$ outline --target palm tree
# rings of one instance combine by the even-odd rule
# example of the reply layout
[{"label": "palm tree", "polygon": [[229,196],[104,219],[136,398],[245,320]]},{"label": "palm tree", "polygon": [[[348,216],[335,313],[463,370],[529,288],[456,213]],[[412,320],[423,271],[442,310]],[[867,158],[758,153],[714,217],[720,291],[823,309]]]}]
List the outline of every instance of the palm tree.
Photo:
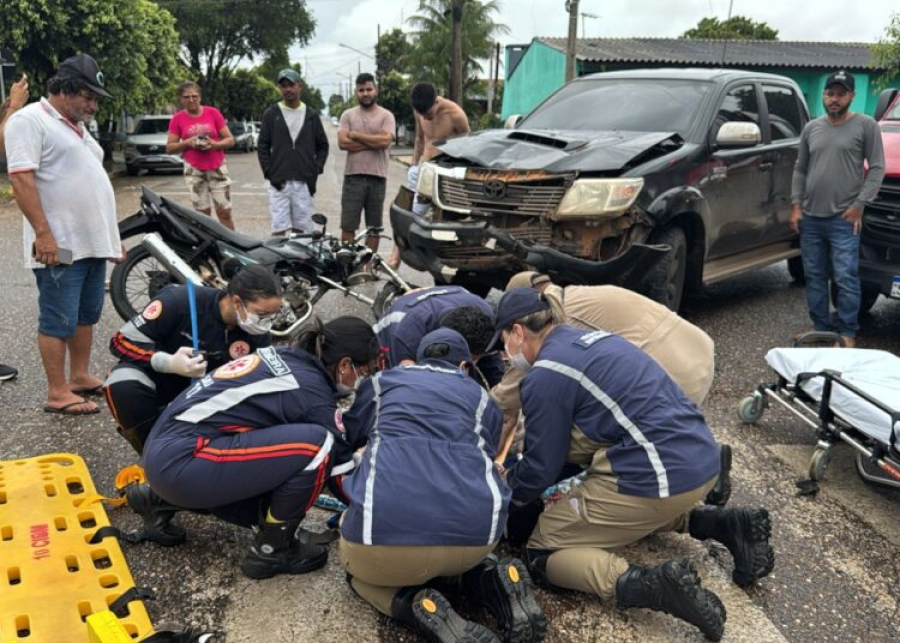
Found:
[{"label": "palm tree", "polygon": [[[412,33],[414,40],[408,59],[408,67],[414,82],[430,82],[446,93],[450,83],[451,35],[452,24],[451,14],[452,0],[419,0],[418,12],[407,20],[414,29]],[[463,84],[464,92],[478,81],[478,75],[484,71],[481,62],[489,57],[491,48],[497,36],[509,33],[508,27],[495,21],[494,16],[500,12],[500,0],[464,0],[462,29],[463,69]]]}]

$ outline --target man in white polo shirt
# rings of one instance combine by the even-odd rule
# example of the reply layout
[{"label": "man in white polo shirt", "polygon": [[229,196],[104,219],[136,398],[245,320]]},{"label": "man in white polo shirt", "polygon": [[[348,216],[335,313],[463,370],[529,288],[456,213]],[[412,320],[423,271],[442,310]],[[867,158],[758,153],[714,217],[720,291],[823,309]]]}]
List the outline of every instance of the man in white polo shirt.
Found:
[{"label": "man in white polo shirt", "polygon": [[[24,227],[25,264],[34,270],[39,292],[38,345],[49,386],[44,411],[69,415],[97,414],[98,406],[84,396],[99,393],[103,381],[89,372],[93,327],[99,320],[104,300],[105,262],[125,259],[117,227],[114,191],[102,164],[103,153],[84,125],[96,114],[100,97],[109,97],[96,61],[84,53],[65,60],[47,84],[49,96],[18,111],[6,125],[6,150],[9,176],[18,205],[28,222]],[[69,377],[66,373],[66,355],[69,359]]]}]

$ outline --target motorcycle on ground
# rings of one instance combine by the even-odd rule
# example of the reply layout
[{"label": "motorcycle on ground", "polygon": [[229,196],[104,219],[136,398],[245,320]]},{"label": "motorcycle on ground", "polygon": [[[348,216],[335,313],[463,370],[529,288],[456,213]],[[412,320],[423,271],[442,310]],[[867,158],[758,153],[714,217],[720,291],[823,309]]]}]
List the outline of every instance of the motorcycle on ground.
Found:
[{"label": "motorcycle on ground", "polygon": [[[290,338],[311,316],[315,305],[327,291],[337,290],[370,306],[376,318],[380,318],[395,298],[412,289],[382,257],[362,243],[366,236],[381,233],[379,228],[366,229],[349,245],[325,231],[326,218],[320,214],[313,215],[313,221],[323,229],[304,234],[258,239],[229,230],[210,217],[160,196],[143,185],[140,210],[119,223],[120,235],[123,240],[142,235],[141,243],[129,250],[125,261],[114,268],[110,281],[111,300],[118,314],[127,321],[143,310],[160,289],[170,284],[191,281],[196,285],[224,288],[237,265],[262,264],[277,276],[283,289],[284,303],[271,331],[276,338]],[[374,299],[358,291],[360,285],[374,282],[384,282]]]}]

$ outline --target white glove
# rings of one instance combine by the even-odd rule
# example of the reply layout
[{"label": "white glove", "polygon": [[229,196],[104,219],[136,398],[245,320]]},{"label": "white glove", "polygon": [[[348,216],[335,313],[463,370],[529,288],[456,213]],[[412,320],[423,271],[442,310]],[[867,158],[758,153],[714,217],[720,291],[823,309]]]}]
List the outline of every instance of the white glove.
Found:
[{"label": "white glove", "polygon": [[155,353],[151,359],[151,365],[154,370],[160,373],[175,374],[190,378],[199,378],[205,376],[207,364],[202,355],[193,356],[193,348],[184,346],[179,348],[174,355],[160,351]]}]

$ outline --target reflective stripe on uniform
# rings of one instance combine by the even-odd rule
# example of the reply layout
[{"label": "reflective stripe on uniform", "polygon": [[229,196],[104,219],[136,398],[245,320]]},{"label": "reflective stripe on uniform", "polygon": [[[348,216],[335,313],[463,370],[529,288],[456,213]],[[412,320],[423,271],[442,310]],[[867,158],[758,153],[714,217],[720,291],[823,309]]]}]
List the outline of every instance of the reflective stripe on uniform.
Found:
[{"label": "reflective stripe on uniform", "polygon": [[381,392],[380,384],[381,372],[372,377],[375,409],[372,425],[373,437],[371,441],[370,469],[365,484],[365,493],[363,505],[363,532],[362,536],[364,545],[372,545],[372,531],[375,477],[376,473],[376,460],[381,438],[377,430],[378,421],[380,412]]},{"label": "reflective stripe on uniform", "polygon": [[155,342],[136,327],[133,321],[129,321],[121,328],[119,332],[130,341],[152,344]]},{"label": "reflective stripe on uniform", "polygon": [[654,444],[648,441],[640,429],[627,417],[618,404],[593,382],[589,380],[583,372],[552,360],[539,360],[534,364],[534,368],[544,368],[558,373],[574,380],[610,411],[621,427],[625,429],[636,443],[644,449],[657,478],[659,491],[659,498],[669,498],[669,486],[667,473]]},{"label": "reflective stripe on uniform", "polygon": [[326,432],[326,440],[320,448],[319,452],[307,467],[303,468],[305,472],[316,470],[321,464],[325,458],[329,455],[334,443],[334,439],[330,432]]},{"label": "reflective stripe on uniform", "polygon": [[253,396],[299,389],[300,387],[293,375],[286,375],[281,377],[265,379],[243,386],[226,390],[211,397],[203,402],[192,407],[174,418],[177,420],[193,423],[199,423],[220,412],[230,409]]},{"label": "reflective stripe on uniform", "polygon": [[412,370],[424,370],[426,371],[442,373],[454,375],[458,375],[462,372],[459,368],[453,369],[424,364],[411,364],[409,365],[402,365],[400,368]]},{"label": "reflective stripe on uniform", "polygon": [[150,377],[140,369],[123,366],[119,366],[110,373],[104,383],[105,387],[128,381],[136,382],[154,391],[158,390],[156,385]]},{"label": "reflective stripe on uniform", "polygon": [[396,311],[382,317],[373,327],[373,331],[376,335],[386,329],[387,327],[402,321],[406,314],[406,312]]},{"label": "reflective stripe on uniform", "polygon": [[475,416],[474,430],[478,440],[478,447],[485,462],[485,479],[491,493],[493,502],[490,534],[486,544],[494,543],[497,538],[497,530],[502,503],[502,499],[500,491],[493,476],[494,464],[485,451],[486,443],[482,434],[483,427],[482,420],[484,412],[487,407],[490,397],[485,389],[481,389],[481,398]]}]

